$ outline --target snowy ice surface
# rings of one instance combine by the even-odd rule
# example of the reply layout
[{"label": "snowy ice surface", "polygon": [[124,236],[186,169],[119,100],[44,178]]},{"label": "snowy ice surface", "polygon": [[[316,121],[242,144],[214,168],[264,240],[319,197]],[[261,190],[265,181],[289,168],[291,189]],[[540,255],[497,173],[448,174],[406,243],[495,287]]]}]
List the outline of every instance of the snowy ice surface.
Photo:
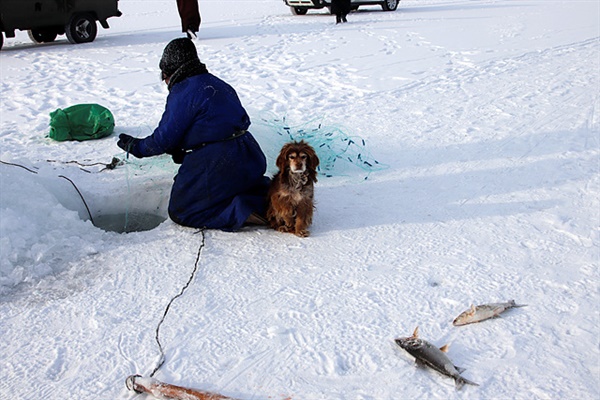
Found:
[{"label": "snowy ice surface", "polygon": [[[152,230],[122,234],[94,228],[81,197],[94,215],[141,212],[164,217],[175,167],[168,157],[130,160],[111,171],[88,165],[125,157],[116,146],[118,132],[143,137],[151,133],[162,113],[167,92],[159,77],[157,64],[166,42],[181,35],[175,1],[120,0],[123,17],[111,19],[92,44],[70,45],[62,35],[55,43],[33,45],[24,31],[6,40],[1,52],[0,169],[0,399],[145,399],[125,389],[124,379],[131,374],[149,375],[160,359],[155,333],[166,306],[198,269],[185,293],[173,302],[159,332],[166,358],[155,379],[243,399],[591,399],[600,397],[599,312],[600,3],[596,1],[502,0],[403,0],[395,13],[368,6],[349,15],[347,24],[337,25],[325,9],[294,17],[281,0],[200,1],[203,22],[196,45],[209,70],[234,86],[254,122],[251,129],[265,147],[273,171],[273,133],[259,121],[266,114],[298,124],[319,119],[364,139],[373,157],[390,167],[364,177],[363,171],[318,180],[316,191],[317,208],[311,236],[305,239],[260,228],[231,233],[186,229],[167,220]],[[82,103],[99,103],[113,111],[117,124],[114,136],[95,141],[59,143],[47,138],[50,111]],[[450,341],[449,359],[467,369],[463,376],[480,384],[455,391],[453,380],[414,365],[413,358],[394,344],[393,338],[410,335],[418,324],[422,337],[440,346]],[[500,318],[462,327],[452,327],[452,319],[471,305],[512,300],[529,306],[508,311]]]}]

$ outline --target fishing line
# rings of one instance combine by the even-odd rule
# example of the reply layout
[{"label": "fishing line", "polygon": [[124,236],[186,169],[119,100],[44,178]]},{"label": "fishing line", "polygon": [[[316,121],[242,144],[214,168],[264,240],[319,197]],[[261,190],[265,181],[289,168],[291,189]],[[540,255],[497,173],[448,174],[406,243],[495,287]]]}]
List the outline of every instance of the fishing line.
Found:
[{"label": "fishing line", "polygon": [[79,195],[88,213],[90,220],[95,227],[95,224],[92,215],[88,206],[82,194],[78,188],[72,180],[67,177],[63,175],[59,175],[60,178],[63,178],[71,183]]},{"label": "fishing line", "polygon": [[31,169],[22,165],[13,163],[7,162],[0,160],[0,163],[11,166],[19,167],[28,171],[29,172],[36,174],[38,174],[38,172]]},{"label": "fishing line", "polygon": [[[128,223],[130,207],[132,201],[131,198],[130,172],[128,163],[125,163],[125,170],[127,186],[127,197],[125,214],[125,218],[124,231],[126,231]],[[128,151],[127,154],[127,158],[128,160],[129,153]]]},{"label": "fishing line", "polygon": [[[101,166],[105,167],[96,172],[101,172],[105,170],[111,170],[115,169],[118,165],[122,165],[123,161],[116,157],[113,157],[110,163],[107,164],[102,162],[98,162],[89,164],[84,164],[76,160],[66,161],[54,160],[48,159],[47,162],[52,163],[71,164],[75,164],[81,167],[86,167]],[[93,173],[93,172],[83,168],[78,168],[87,173]]]},{"label": "fishing line", "polygon": [[165,355],[164,350],[159,337],[160,329],[169,311],[171,306],[175,300],[183,295],[188,288],[195,277],[198,269],[199,262],[201,258],[202,251],[205,246],[205,229],[203,228],[198,231],[201,233],[201,243],[198,250],[195,262],[194,267],[186,284],[182,288],[179,293],[172,298],[167,305],[164,311],[163,315],[156,328],[155,333],[155,337],[160,353],[160,357],[157,365],[149,376],[153,377],[158,370],[162,367],[165,362]]}]

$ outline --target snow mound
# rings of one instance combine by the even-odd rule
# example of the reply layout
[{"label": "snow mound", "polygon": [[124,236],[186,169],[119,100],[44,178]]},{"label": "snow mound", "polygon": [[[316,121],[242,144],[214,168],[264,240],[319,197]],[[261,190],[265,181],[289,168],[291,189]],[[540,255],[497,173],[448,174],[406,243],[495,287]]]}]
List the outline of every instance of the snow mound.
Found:
[{"label": "snow mound", "polygon": [[35,282],[47,276],[57,274],[65,270],[69,264],[84,256],[97,253],[103,241],[103,232],[97,229],[88,221],[83,221],[77,212],[65,208],[53,194],[42,184],[45,178],[14,166],[0,165],[0,172],[3,188],[0,194],[1,217],[0,225],[0,294],[7,292],[11,288],[25,282]]}]

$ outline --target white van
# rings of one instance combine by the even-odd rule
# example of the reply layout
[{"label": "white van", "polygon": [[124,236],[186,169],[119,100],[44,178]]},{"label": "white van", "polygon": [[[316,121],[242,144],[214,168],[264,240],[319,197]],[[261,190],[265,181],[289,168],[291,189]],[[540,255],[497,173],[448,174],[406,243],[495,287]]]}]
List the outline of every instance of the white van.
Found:
[{"label": "white van", "polygon": [[[331,11],[331,0],[283,0],[286,5],[290,7],[293,15],[305,15],[309,9],[316,9],[327,8]],[[400,0],[351,0],[352,10],[357,10],[359,6],[370,5],[380,5],[384,11],[395,11]]]}]

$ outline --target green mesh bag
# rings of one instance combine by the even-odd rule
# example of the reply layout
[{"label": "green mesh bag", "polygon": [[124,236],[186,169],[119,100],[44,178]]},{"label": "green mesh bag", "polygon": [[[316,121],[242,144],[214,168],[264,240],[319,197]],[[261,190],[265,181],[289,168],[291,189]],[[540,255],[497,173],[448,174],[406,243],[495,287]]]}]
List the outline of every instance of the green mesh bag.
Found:
[{"label": "green mesh bag", "polygon": [[64,109],[58,109],[50,113],[50,130],[49,137],[58,141],[74,140],[81,141],[106,137],[112,133],[115,125],[114,118],[111,112],[106,108],[97,104],[79,104]]}]

